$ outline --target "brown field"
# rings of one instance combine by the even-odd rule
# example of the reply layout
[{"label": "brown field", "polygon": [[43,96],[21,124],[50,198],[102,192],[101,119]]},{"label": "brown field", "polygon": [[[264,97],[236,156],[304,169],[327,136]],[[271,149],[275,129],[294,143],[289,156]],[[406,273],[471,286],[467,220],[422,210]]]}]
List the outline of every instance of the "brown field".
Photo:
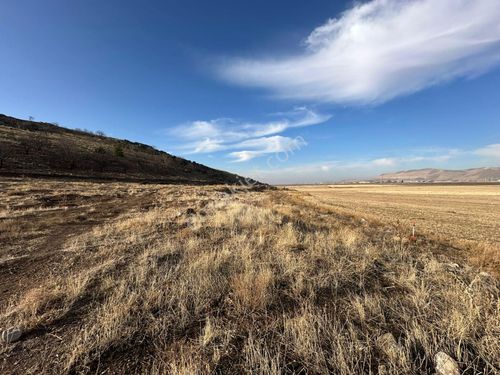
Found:
[{"label": "brown field", "polygon": [[464,255],[478,265],[498,275],[500,271],[500,185],[428,185],[332,185],[298,186],[292,188],[308,193],[321,202],[327,204],[337,211],[384,224],[403,226],[406,233],[410,234],[411,228],[415,224],[416,234],[428,236],[457,247],[457,251],[465,251]]},{"label": "brown field", "polygon": [[[181,186],[10,179],[0,180],[0,328],[19,327],[23,334],[17,342],[0,344],[0,374],[365,374],[434,374],[436,353],[444,352],[456,360],[463,374],[496,374],[500,369],[500,281],[467,260],[456,246],[424,234],[423,224],[418,224],[419,235],[416,241],[407,241],[401,226],[383,223],[394,215],[404,216],[404,210],[413,213],[431,210],[409,201],[410,194],[372,192],[363,204],[360,191],[325,188],[325,193],[308,189],[313,195],[290,190],[255,190],[241,188],[231,195],[225,186]],[[412,196],[433,207],[435,214],[419,214],[447,228],[452,228],[439,206],[457,201],[450,210],[468,214],[469,220],[498,242],[493,225],[479,224],[498,217],[498,211],[480,208],[479,201],[498,209],[498,195],[493,191],[483,199],[476,188],[447,199],[443,190],[431,197],[418,194],[418,186]],[[385,215],[383,198],[394,213]],[[483,237],[471,236],[468,240],[481,241]]]}]

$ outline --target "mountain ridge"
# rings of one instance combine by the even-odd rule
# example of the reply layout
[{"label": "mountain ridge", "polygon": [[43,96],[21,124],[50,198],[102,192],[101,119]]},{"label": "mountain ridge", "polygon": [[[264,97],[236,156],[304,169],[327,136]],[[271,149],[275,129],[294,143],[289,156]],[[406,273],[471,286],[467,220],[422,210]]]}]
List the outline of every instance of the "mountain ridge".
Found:
[{"label": "mountain ridge", "polygon": [[405,170],[392,173],[384,173],[372,180],[381,181],[391,181],[418,182],[500,182],[500,167],[480,167],[478,168],[461,169],[459,170],[443,169],[429,168]]}]

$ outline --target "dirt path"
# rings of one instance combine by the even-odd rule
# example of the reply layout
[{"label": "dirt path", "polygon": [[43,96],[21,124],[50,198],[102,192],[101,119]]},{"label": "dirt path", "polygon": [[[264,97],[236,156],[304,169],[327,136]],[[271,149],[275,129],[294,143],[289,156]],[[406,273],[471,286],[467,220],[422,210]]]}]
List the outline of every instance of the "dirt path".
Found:
[{"label": "dirt path", "polygon": [[[102,191],[89,195],[81,195],[47,189],[43,189],[39,192],[19,197],[25,204],[17,202],[14,218],[0,218],[0,224],[4,223],[3,234],[5,242],[0,254],[0,306],[5,305],[12,297],[25,291],[39,284],[50,275],[64,274],[71,263],[73,255],[71,251],[66,249],[71,239],[92,230],[98,226],[115,219],[127,211],[149,206],[153,203],[155,195],[155,188],[140,192],[137,196],[132,196],[123,191],[117,192],[110,188],[110,193],[106,196],[104,186]],[[8,233],[8,228],[14,228],[21,231],[20,233]],[[29,200],[34,200],[39,203],[34,205]],[[8,219],[10,225],[4,225]],[[23,209],[30,210],[24,213]],[[5,194],[13,191],[8,190]]]}]

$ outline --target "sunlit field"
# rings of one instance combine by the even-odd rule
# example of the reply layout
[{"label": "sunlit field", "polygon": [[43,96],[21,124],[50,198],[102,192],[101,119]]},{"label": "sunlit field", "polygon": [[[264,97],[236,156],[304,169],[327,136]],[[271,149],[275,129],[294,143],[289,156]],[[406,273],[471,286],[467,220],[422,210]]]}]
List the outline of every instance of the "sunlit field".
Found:
[{"label": "sunlit field", "polygon": [[[494,374],[500,366],[500,345],[499,282],[492,274],[458,256],[456,248],[423,235],[411,242],[398,226],[381,225],[376,210],[381,210],[383,193],[375,192],[365,205],[367,215],[360,217],[362,203],[348,203],[360,191],[327,187],[319,198],[298,191],[238,189],[234,192],[224,186],[181,186],[5,179],[0,186],[0,277],[0,327],[15,327],[22,332],[18,340],[0,345],[0,373],[107,374],[139,373],[156,374],[327,374],[433,374],[440,357],[450,356],[464,374]],[[395,188],[389,207],[418,211],[418,206],[407,208],[404,195]],[[342,197],[342,212],[332,201],[337,195]],[[499,202],[493,189],[485,201]],[[476,220],[495,215],[492,209]],[[464,211],[459,203],[448,209]],[[473,193],[470,202],[484,199]],[[431,212],[425,216],[440,222]]]},{"label": "sunlit field", "polygon": [[457,251],[468,250],[465,255],[484,268],[488,266],[492,272],[500,271],[500,184],[482,185],[436,185],[432,184],[420,185],[400,184],[396,185],[358,184],[356,185],[313,185],[292,187],[296,190],[308,193],[317,200],[328,205],[336,211],[394,226],[402,225],[408,233],[414,225],[417,236],[432,237],[442,242],[451,244],[457,247]]}]

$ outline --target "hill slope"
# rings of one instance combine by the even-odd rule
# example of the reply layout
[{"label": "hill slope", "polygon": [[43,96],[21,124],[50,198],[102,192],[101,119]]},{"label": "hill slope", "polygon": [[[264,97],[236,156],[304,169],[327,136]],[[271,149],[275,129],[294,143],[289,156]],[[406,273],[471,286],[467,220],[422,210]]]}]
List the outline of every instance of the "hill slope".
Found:
[{"label": "hill slope", "polygon": [[477,168],[462,170],[454,170],[432,169],[431,168],[415,170],[402,171],[394,173],[381,174],[378,178],[378,180],[393,180],[414,181],[437,182],[485,182],[500,181],[500,167],[492,167],[488,168]]},{"label": "hill slope", "polygon": [[140,180],[174,183],[191,183],[204,184],[225,183],[234,184],[244,179],[239,176],[212,168],[174,156],[143,144],[111,138],[86,131],[72,130],[48,123],[28,121],[0,115],[0,175],[54,176],[99,179]]}]

